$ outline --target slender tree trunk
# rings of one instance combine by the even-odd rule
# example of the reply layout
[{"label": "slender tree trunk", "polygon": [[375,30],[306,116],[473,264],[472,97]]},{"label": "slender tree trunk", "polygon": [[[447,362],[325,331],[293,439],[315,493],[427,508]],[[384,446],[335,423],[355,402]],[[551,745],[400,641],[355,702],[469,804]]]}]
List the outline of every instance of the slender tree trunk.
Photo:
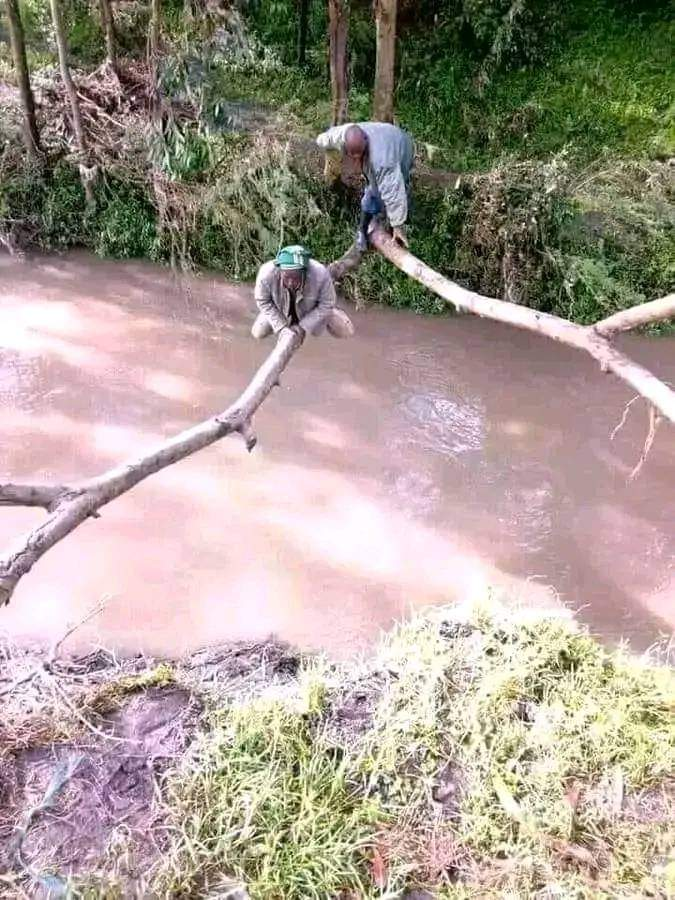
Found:
[{"label": "slender tree trunk", "polygon": [[349,9],[348,0],[328,0],[329,26],[329,47],[332,108],[332,125],[338,125],[347,121],[348,111],[348,54],[347,50],[349,23]]},{"label": "slender tree trunk", "polygon": [[163,133],[162,124],[162,105],[160,101],[159,80],[159,64],[161,33],[161,0],[151,0],[151,13],[148,38],[148,61],[151,87],[150,96],[150,115],[153,126],[158,136]]},{"label": "slender tree trunk", "polygon": [[77,148],[82,158],[87,156],[87,146],[76,88],[73,82],[68,63],[68,52],[65,31],[61,13],[60,0],[50,0],[51,11],[57,47],[61,75],[70,106],[73,129],[75,136]]},{"label": "slender tree trunk", "polygon": [[96,174],[96,167],[90,165],[88,149],[77,92],[70,71],[68,63],[68,51],[65,30],[61,13],[60,0],[50,0],[51,13],[55,34],[61,75],[70,106],[72,123],[79,159],[80,176],[88,205],[93,205],[94,201],[93,187]]},{"label": "slender tree trunk", "polygon": [[394,105],[393,101],[395,64],[397,0],[374,0],[375,5],[376,31],[376,68],[373,105],[373,118],[378,121],[393,122]]},{"label": "slender tree trunk", "polygon": [[112,8],[110,0],[99,0],[106,50],[106,62],[116,73],[116,41]]},{"label": "slender tree trunk", "polygon": [[27,152],[30,158],[35,161],[39,161],[40,149],[39,135],[36,122],[34,99],[30,83],[26,54],[24,36],[19,7],[18,0],[6,0],[11,48],[20,94],[23,113],[23,128],[24,140]]},{"label": "slender tree trunk", "polygon": [[152,66],[156,69],[160,45],[160,36],[161,14],[160,0],[152,0],[151,7],[151,15],[149,41]]},{"label": "slender tree trunk", "polygon": [[298,0],[298,20],[297,43],[297,63],[299,67],[304,67],[306,63],[306,53],[309,17],[309,0]]}]

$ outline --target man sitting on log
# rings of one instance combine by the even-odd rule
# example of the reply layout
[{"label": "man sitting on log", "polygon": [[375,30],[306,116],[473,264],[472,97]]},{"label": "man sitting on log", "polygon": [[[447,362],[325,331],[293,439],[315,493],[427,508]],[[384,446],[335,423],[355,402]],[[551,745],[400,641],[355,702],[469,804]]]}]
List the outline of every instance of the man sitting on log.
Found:
[{"label": "man sitting on log", "polygon": [[301,246],[295,245],[282,248],[275,259],[264,264],[260,269],[257,276],[254,295],[259,311],[251,332],[254,338],[262,339],[273,333],[277,334],[285,328],[290,328],[317,336],[327,330],[333,337],[344,338],[352,336],[354,332],[353,324],[345,312],[337,308],[335,287],[327,267],[312,259],[309,251]]},{"label": "man sitting on log", "polygon": [[404,245],[409,246],[404,228],[408,217],[410,181],[414,158],[414,145],[411,136],[394,125],[380,122],[363,122],[332,127],[318,136],[317,143],[328,155],[338,153],[348,158],[352,165],[367,179],[367,186],[362,196],[360,225],[356,237],[358,250],[365,251],[368,245],[368,228],[373,218],[384,212],[393,231],[394,238]]}]

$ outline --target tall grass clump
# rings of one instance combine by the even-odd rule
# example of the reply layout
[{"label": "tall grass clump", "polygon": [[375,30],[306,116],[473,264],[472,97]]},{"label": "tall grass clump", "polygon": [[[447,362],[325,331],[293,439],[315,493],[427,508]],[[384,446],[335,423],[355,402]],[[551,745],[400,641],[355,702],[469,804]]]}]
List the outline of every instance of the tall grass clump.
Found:
[{"label": "tall grass clump", "polygon": [[[210,895],[221,884],[243,884],[251,897],[389,897],[410,886],[424,886],[444,897],[515,896],[604,897],[665,896],[674,873],[668,858],[675,801],[672,778],[675,764],[674,670],[620,651],[607,651],[565,617],[517,613],[496,607],[459,616],[450,610],[435,611],[398,627],[385,639],[375,661],[366,667],[311,668],[300,678],[313,686],[291,700],[255,701],[212,711],[206,732],[183,769],[171,777],[167,790],[173,839],[156,884],[172,896]],[[348,697],[370,698],[362,729],[354,732],[340,710]]]},{"label": "tall grass clump", "polygon": [[158,881],[160,895],[176,897],[210,896],[225,885],[244,884],[251,897],[299,899],[337,896],[346,885],[365,894],[368,889],[366,857],[373,833],[375,806],[360,794],[349,780],[350,766],[322,740],[316,724],[322,709],[316,697],[293,709],[278,701],[257,701],[243,707],[213,712],[208,721],[208,731],[182,773],[170,783],[169,797],[176,835],[171,853],[167,857]]}]

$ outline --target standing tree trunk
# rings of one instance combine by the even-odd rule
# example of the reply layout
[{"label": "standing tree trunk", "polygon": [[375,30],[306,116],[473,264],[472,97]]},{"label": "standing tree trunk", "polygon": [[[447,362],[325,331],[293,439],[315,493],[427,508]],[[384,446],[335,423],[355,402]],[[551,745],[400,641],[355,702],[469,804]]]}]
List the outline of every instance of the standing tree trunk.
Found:
[{"label": "standing tree trunk", "polygon": [[332,124],[337,125],[346,123],[348,114],[348,56],[347,49],[349,22],[349,11],[348,0],[328,0],[329,26],[329,51],[332,106]]},{"label": "standing tree trunk", "polygon": [[151,13],[149,25],[148,44],[148,63],[150,79],[150,95],[149,99],[150,117],[155,131],[158,136],[163,135],[162,120],[162,105],[160,101],[159,80],[159,66],[161,31],[161,5],[160,0],[151,0]]},{"label": "standing tree trunk", "polygon": [[392,122],[394,109],[393,97],[394,93],[397,0],[374,0],[374,4],[376,23],[376,68],[373,107],[373,118],[379,121]]},{"label": "standing tree trunk", "polygon": [[102,23],[105,41],[106,53],[106,62],[116,74],[116,41],[112,8],[110,0],[99,0]]},{"label": "standing tree trunk", "polygon": [[97,169],[89,164],[88,150],[77,93],[68,65],[68,54],[66,36],[61,13],[60,0],[50,0],[51,12],[57,47],[61,75],[69,102],[71,113],[72,123],[79,159],[80,174],[88,205],[94,204],[93,185]]},{"label": "standing tree trunk", "polygon": [[30,83],[23,30],[19,9],[18,0],[6,0],[11,48],[19,89],[23,113],[23,127],[24,141],[28,155],[35,162],[39,161],[40,149],[39,135],[36,122],[34,99]]},{"label": "standing tree trunk", "polygon": [[150,33],[149,38],[151,61],[152,69],[156,71],[159,56],[160,40],[160,29],[161,15],[160,0],[152,0],[151,7]]},{"label": "standing tree trunk", "polygon": [[306,53],[309,17],[309,0],[298,0],[298,19],[297,42],[297,66],[304,67],[306,63]]}]

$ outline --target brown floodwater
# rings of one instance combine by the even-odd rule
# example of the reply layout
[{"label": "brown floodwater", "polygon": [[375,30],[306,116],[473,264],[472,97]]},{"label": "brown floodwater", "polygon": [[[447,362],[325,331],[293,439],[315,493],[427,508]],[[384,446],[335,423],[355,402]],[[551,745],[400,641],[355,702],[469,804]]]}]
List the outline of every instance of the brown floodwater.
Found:
[{"label": "brown floodwater", "polygon": [[[51,640],[104,597],[105,611],[79,633],[80,644],[98,640],[119,650],[174,654],[219,640],[276,636],[343,656],[365,647],[391,622],[422,606],[494,597],[531,604],[567,603],[606,640],[628,637],[637,648],[646,646],[675,626],[675,432],[664,424],[638,480],[626,482],[647,434],[647,410],[636,402],[615,441],[609,438],[632,394],[581,354],[512,328],[464,316],[423,318],[408,312],[374,308],[355,313],[354,340],[310,339],[292,361],[282,383],[255,418],[259,445],[250,456],[239,439],[229,438],[150,478],[56,546],[20,584],[9,608],[0,609],[0,630],[20,639]],[[20,262],[0,257],[0,480],[70,480],[93,475],[230,405],[271,347],[247,336],[254,312],[250,288],[209,275],[182,279],[146,263],[103,262],[82,253]],[[630,338],[624,344],[663,377],[675,382],[675,340]],[[40,510],[1,508],[0,546],[41,519]]]}]

